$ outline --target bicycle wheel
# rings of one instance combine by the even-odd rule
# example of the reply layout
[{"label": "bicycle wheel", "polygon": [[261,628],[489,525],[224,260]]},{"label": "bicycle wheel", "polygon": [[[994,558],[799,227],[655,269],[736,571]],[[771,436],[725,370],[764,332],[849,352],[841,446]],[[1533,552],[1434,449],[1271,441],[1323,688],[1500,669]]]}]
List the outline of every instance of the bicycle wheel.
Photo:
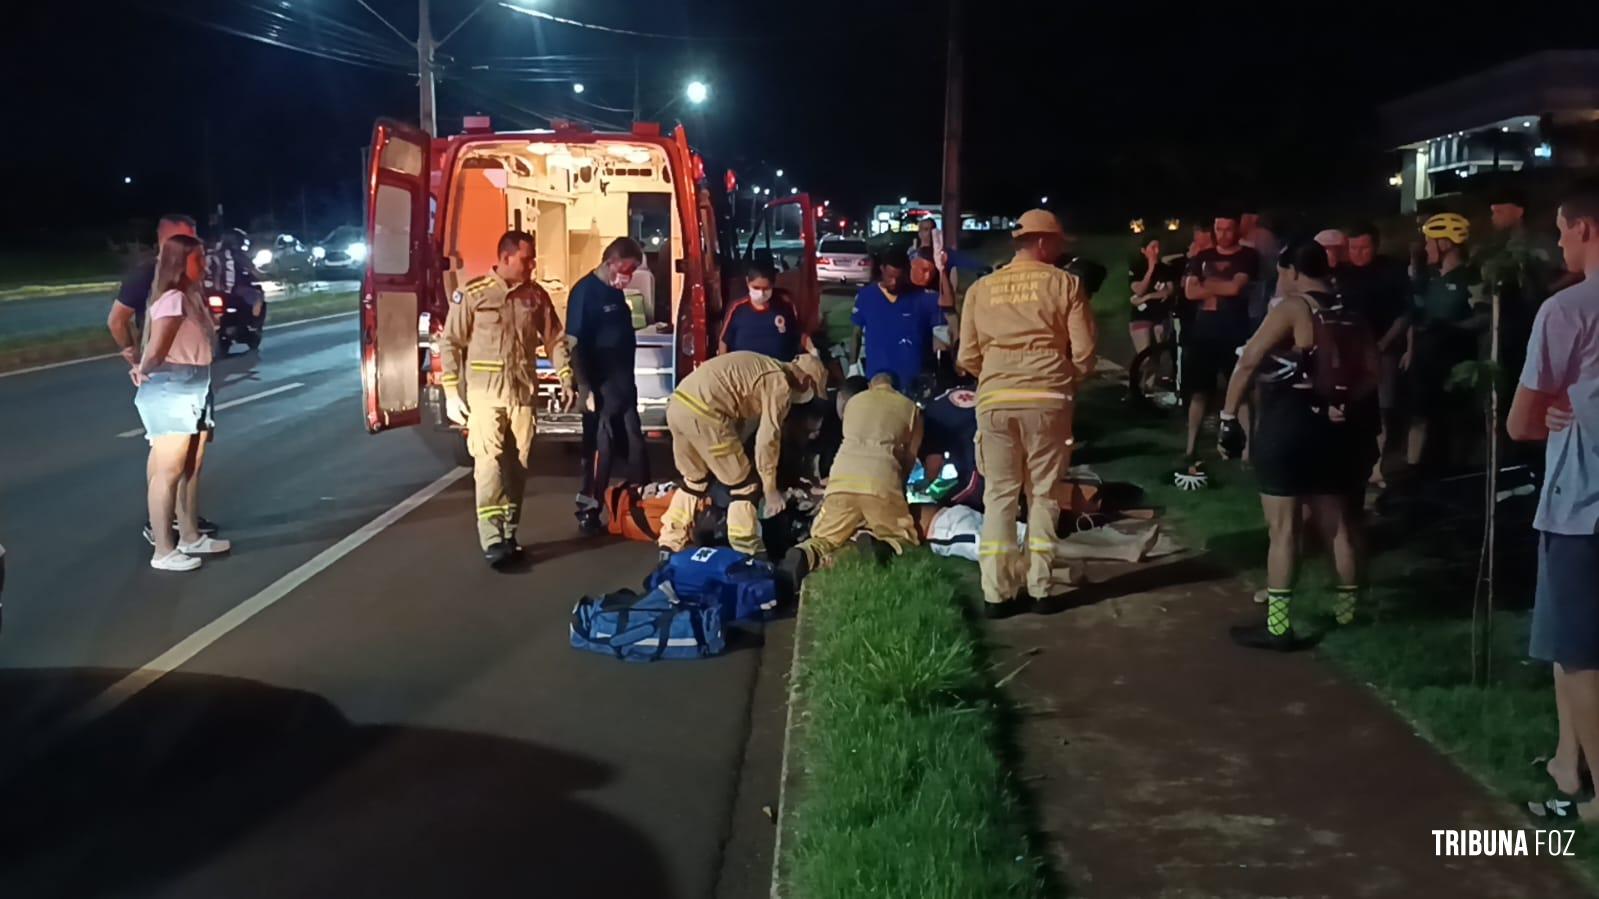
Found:
[{"label": "bicycle wheel", "polygon": [[1137,355],[1129,367],[1129,396],[1134,403],[1157,412],[1167,413],[1181,408],[1183,404],[1178,388],[1177,358],[1176,345],[1172,342],[1159,342],[1148,347]]}]

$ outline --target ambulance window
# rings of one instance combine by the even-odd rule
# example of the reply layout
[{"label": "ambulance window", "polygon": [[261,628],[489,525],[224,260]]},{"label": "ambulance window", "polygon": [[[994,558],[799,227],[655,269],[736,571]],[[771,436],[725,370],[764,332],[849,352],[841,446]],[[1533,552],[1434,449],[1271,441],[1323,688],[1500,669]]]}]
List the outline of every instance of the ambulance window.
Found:
[{"label": "ambulance window", "polygon": [[374,274],[403,275],[410,271],[411,251],[412,193],[404,188],[382,183],[377,190],[373,215],[373,245],[370,250]]},{"label": "ambulance window", "polygon": [[381,167],[410,175],[420,174],[422,170],[422,151],[419,145],[391,137],[383,146],[380,162]]}]

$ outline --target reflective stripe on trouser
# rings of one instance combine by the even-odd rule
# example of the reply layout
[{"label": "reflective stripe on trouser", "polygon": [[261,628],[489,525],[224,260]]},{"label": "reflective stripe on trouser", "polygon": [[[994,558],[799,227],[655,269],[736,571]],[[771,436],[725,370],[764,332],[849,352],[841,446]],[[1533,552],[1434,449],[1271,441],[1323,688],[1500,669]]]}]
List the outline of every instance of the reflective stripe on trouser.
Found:
[{"label": "reflective stripe on trouser", "polygon": [[[979,544],[979,562],[984,599],[992,603],[1015,599],[1025,581],[1028,594],[1039,599],[1051,594],[1051,568],[1054,557],[1059,509],[1053,494],[1054,485],[1065,475],[1069,456],[1070,418],[1065,408],[987,409],[978,411],[977,457],[985,480],[984,521]],[[1015,524],[1024,490],[1028,499],[1027,538],[1019,548],[1015,538]]]},{"label": "reflective stripe on trouser", "polygon": [[667,409],[667,423],[672,436],[674,463],[686,489],[678,491],[663,519],[658,546],[675,551],[685,548],[689,542],[695,496],[686,495],[691,492],[704,493],[713,477],[732,490],[734,497],[728,508],[727,523],[729,544],[735,549],[753,555],[764,551],[754,499],[758,497],[759,488],[753,480],[751,465],[732,423],[697,411],[674,396]]},{"label": "reflective stripe on trouser", "polygon": [[469,400],[467,445],[474,461],[477,529],[483,549],[504,539],[514,539],[519,521],[527,473],[536,427],[534,407],[493,405],[487,396]]},{"label": "reflective stripe on trouser", "polygon": [[905,548],[920,543],[914,521],[904,496],[889,498],[871,494],[831,493],[826,496],[811,527],[809,538],[798,547],[805,556],[810,567],[814,568],[863,530],[892,546],[896,553],[903,553]]}]

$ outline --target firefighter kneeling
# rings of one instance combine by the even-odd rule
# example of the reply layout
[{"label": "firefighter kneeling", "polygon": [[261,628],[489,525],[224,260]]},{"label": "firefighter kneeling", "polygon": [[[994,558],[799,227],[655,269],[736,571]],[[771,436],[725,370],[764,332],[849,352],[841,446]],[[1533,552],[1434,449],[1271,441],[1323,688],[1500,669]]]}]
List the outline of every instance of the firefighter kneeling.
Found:
[{"label": "firefighter kneeling", "polygon": [[[732,496],[727,515],[728,541],[732,548],[755,558],[765,554],[758,518],[779,514],[785,505],[776,482],[783,424],[792,406],[809,402],[826,386],[826,370],[818,358],[806,354],[787,364],[755,352],[733,352],[709,359],[682,381],[671,396],[666,415],[672,438],[674,461],[683,483],[663,518],[658,544],[664,556],[683,549],[688,545],[696,505],[707,495],[712,477],[728,488]],[[755,466],[753,471],[739,432],[742,422],[759,419],[755,443]],[[755,502],[762,501],[762,514],[758,515]]]},{"label": "firefighter kneeling", "polygon": [[478,534],[487,562],[496,569],[522,553],[516,535],[536,425],[537,381],[534,345],[541,341],[559,376],[567,406],[573,396],[568,350],[562,325],[547,293],[530,280],[535,264],[535,239],[527,232],[509,231],[498,241],[498,263],[489,274],[473,279],[453,294],[443,334],[443,386],[449,418],[466,427],[468,448],[474,460]]},{"label": "firefighter kneeling", "polygon": [[897,555],[920,541],[905,495],[905,484],[915,464],[924,430],[919,406],[897,391],[893,375],[885,373],[874,376],[866,390],[855,391],[848,383],[840,392],[842,440],[831,468],[823,502],[811,528],[809,539],[790,551],[783,567],[796,586],[808,573],[859,533],[879,561],[886,561],[888,550]]}]

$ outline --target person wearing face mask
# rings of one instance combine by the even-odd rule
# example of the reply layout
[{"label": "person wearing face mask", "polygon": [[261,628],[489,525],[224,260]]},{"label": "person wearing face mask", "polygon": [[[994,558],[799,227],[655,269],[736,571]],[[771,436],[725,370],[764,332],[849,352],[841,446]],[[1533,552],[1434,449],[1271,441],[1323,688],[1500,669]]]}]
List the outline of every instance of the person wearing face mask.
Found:
[{"label": "person wearing face mask", "polygon": [[[827,372],[820,359],[807,353],[785,363],[758,353],[736,351],[710,358],[680,382],[669,400],[666,418],[671,433],[674,462],[683,483],[663,517],[658,543],[663,559],[686,548],[690,539],[694,515],[701,500],[708,495],[712,477],[728,489],[731,497],[727,512],[727,534],[730,547],[752,557],[764,557],[765,550],[758,519],[774,517],[786,508],[777,476],[784,423],[793,405],[808,403],[827,388]],[[740,435],[746,422],[758,422],[753,469]]]},{"label": "person wearing face mask", "polygon": [[639,415],[635,373],[636,339],[632,315],[624,291],[643,262],[643,248],[633,239],[621,236],[607,246],[598,267],[573,285],[568,304],[567,336],[572,342],[572,355],[582,413],[582,486],[576,498],[576,516],[582,532],[591,535],[603,533],[602,495],[610,481],[617,451],[626,452],[626,482],[641,485],[649,482],[646,452]]},{"label": "person wearing face mask", "polygon": [[[971,285],[962,318],[957,365],[977,379],[978,464],[984,476],[985,523],[978,551],[985,616],[1001,619],[1026,610],[1053,611],[1058,604],[1052,594],[1052,568],[1059,512],[1054,486],[1064,477],[1069,463],[1072,433],[1070,408],[1078,380],[1093,373],[1098,332],[1087,292],[1078,277],[1054,265],[1066,251],[1067,237],[1058,219],[1047,210],[1035,209],[1023,214],[1013,235],[1016,255],[1008,265]],[[1027,556],[1019,558],[1015,529],[1024,488],[1027,493]]]},{"label": "person wearing face mask", "polygon": [[750,351],[785,361],[812,347],[809,336],[804,334],[796,311],[786,292],[775,288],[776,272],[769,263],[755,262],[748,269],[746,280],[749,292],[747,297],[739,300],[727,311],[719,341],[719,352]]}]

